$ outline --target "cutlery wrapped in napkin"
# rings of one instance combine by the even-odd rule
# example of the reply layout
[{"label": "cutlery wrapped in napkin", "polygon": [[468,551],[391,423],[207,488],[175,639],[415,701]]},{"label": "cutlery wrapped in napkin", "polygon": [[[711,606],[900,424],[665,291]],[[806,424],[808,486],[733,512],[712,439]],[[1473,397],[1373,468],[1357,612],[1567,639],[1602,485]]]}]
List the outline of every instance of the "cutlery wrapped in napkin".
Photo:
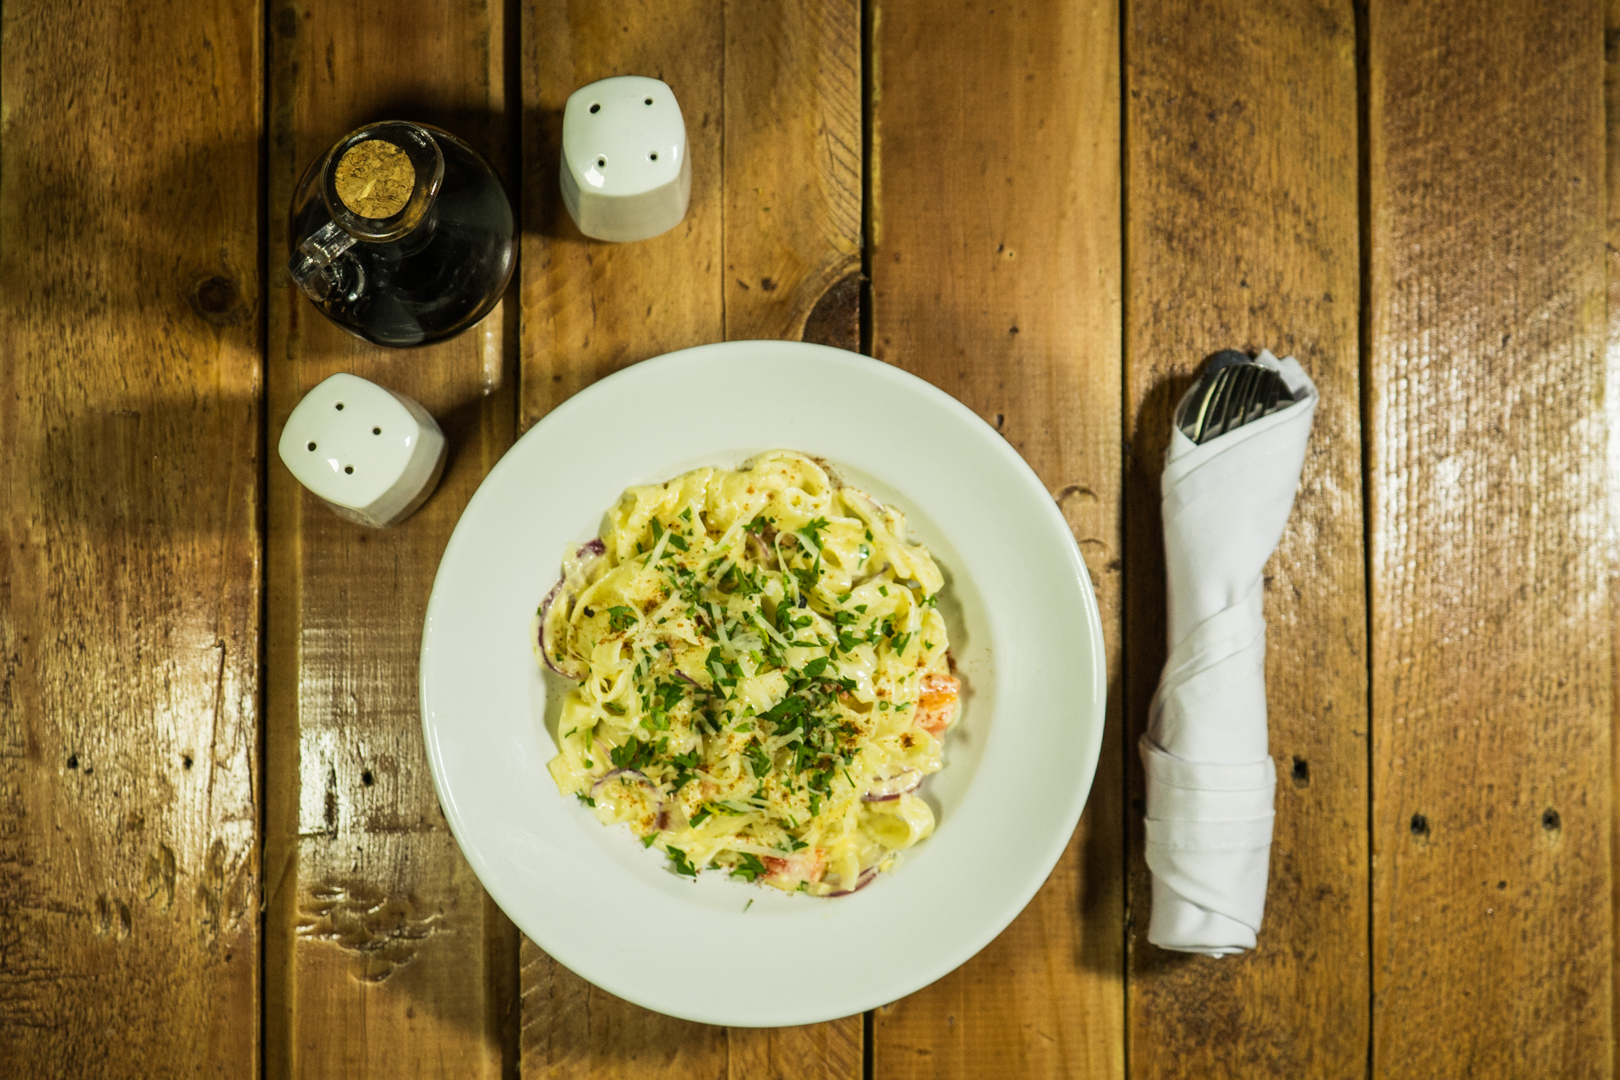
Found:
[{"label": "cutlery wrapped in napkin", "polygon": [[1265,626],[1262,608],[1262,568],[1280,540],[1293,504],[1319,394],[1295,358],[1281,360],[1264,350],[1255,362],[1278,373],[1294,402],[1197,444],[1174,425],[1161,484],[1167,572],[1169,654],[1140,744],[1146,775],[1145,855],[1152,874],[1152,908],[1147,940],[1163,948],[1222,957],[1254,947],[1263,916],[1274,814],[1275,770],[1268,748],[1264,672]]}]

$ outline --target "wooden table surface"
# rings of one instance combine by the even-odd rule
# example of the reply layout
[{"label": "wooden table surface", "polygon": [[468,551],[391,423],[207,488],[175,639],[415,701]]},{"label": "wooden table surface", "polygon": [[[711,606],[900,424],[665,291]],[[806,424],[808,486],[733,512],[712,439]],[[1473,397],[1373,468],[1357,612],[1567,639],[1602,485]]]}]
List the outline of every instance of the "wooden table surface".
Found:
[{"label": "wooden table surface", "polygon": [[[1620,488],[1620,177],[1620,0],[746,0],[130,0],[5,0],[0,46],[0,1074],[7,1077],[752,1078],[1610,1077],[1614,1075],[1613,502]],[[457,514],[514,438],[592,380],[653,355],[700,342],[801,336],[862,351],[931,380],[995,426],[1039,473],[1072,527],[1100,599],[1111,683],[1104,754],[1080,828],[1046,886],[1011,928],[956,973],[874,1013],[796,1030],[726,1030],[658,1016],[599,992],[521,938],[463,861],[437,804],[418,731],[416,655],[430,581]],[[1295,514],[1266,576],[1271,747],[1280,774],[1267,920],[1252,954],[1214,961],[1150,947],[1136,742],[1165,651],[1158,487],[1171,406],[1211,351],[1264,346],[1299,358],[1323,392]],[[410,353],[367,347],[323,320],[286,276],[286,208],[303,167],[351,127],[396,115],[442,125],[481,147],[507,179],[523,225],[520,273],[496,314],[455,341]],[[629,72],[671,84],[687,115],[694,181],[685,223],[654,241],[618,246],[584,241],[561,208],[556,181],[561,106],[575,86]],[[421,400],[453,446],[440,491],[400,528],[372,532],[339,520],[299,487],[270,450],[300,395],[334,371],[353,371]]]}]

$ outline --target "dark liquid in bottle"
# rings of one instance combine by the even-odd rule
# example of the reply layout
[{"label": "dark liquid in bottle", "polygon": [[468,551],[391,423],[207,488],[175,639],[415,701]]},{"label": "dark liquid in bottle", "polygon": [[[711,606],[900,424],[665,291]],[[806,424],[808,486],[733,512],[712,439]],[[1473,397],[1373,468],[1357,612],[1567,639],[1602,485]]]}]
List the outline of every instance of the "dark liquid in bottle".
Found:
[{"label": "dark liquid in bottle", "polygon": [[[357,242],[333,263],[353,262],[343,268],[344,289],[336,289],[318,305],[332,320],[364,339],[391,347],[413,346],[443,340],[474,324],[492,309],[504,291],[513,267],[513,215],[499,180],[481,158],[457,140],[435,130],[433,134],[443,156],[444,171],[439,192],[422,223],[402,239],[386,243]],[[312,194],[290,222],[295,244],[332,220],[319,194],[306,183],[299,186]]]}]

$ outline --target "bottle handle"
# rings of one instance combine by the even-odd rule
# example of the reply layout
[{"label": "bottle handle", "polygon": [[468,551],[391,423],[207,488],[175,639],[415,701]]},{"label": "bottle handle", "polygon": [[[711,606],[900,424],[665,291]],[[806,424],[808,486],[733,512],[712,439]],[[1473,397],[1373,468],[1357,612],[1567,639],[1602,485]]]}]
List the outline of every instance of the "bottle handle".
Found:
[{"label": "bottle handle", "polygon": [[355,238],[336,223],[330,221],[298,244],[288,261],[288,270],[301,289],[314,301],[321,303],[338,294],[346,294],[351,301],[357,297],[363,284],[363,275],[357,262],[351,258],[340,258],[355,244]]}]

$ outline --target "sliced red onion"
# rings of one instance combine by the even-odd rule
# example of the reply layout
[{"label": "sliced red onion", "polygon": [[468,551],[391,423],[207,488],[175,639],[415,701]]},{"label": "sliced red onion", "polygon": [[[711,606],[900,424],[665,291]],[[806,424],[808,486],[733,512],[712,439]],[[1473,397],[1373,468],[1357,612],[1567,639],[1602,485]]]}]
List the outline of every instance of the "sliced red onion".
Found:
[{"label": "sliced red onion", "polygon": [[875,879],[879,872],[876,866],[866,868],[860,873],[854,886],[846,890],[834,891],[826,894],[827,898],[833,898],[847,896],[859,891],[867,886]]},{"label": "sliced red onion", "polygon": [[757,559],[768,568],[775,569],[777,561],[774,550],[766,544],[759,535],[750,532],[748,536],[749,546],[753,548]]},{"label": "sliced red onion", "polygon": [[619,777],[629,777],[634,779],[656,794],[658,793],[658,788],[645,774],[638,770],[626,768],[618,768],[610,771],[598,779],[592,786],[591,793],[593,799],[609,781]]},{"label": "sliced red onion", "polygon": [[702,689],[701,685],[694,679],[677,668],[674,673],[679,678],[696,688]]},{"label": "sliced red onion", "polygon": [[547,644],[546,624],[550,609],[563,588],[563,582],[561,578],[546,596],[539,609],[537,646],[546,667],[558,675],[575,679],[582,677],[563,670],[554,659]]},{"label": "sliced red onion", "polygon": [[894,776],[877,780],[862,797],[863,802],[883,802],[898,799],[900,795],[913,791],[921,784],[924,778],[922,774],[914,769],[907,769]]},{"label": "sliced red onion", "polygon": [[[558,598],[563,595],[568,575],[566,567],[555,585],[542,602],[539,613],[538,646],[543,661],[548,668],[560,676],[581,681],[587,673],[582,671],[565,670],[553,657],[547,641],[546,626],[549,611]],[[577,549],[574,558],[579,562],[581,577],[588,577],[592,564],[605,554],[605,544],[598,538],[594,538]]]},{"label": "sliced red onion", "polygon": [[871,565],[867,571],[852,579],[852,587],[857,587],[877,578],[890,568],[891,564],[887,560],[883,560]]},{"label": "sliced red onion", "polygon": [[628,779],[633,780],[642,786],[649,792],[652,812],[660,830],[664,827],[664,804],[661,791],[644,773],[633,769],[615,769],[605,774],[594,783],[591,789],[591,798],[597,798],[608,783],[615,779]]},{"label": "sliced red onion", "polygon": [[882,517],[886,508],[883,504],[861,489],[850,487],[841,488],[841,493],[845,500],[864,511],[874,521]]}]

